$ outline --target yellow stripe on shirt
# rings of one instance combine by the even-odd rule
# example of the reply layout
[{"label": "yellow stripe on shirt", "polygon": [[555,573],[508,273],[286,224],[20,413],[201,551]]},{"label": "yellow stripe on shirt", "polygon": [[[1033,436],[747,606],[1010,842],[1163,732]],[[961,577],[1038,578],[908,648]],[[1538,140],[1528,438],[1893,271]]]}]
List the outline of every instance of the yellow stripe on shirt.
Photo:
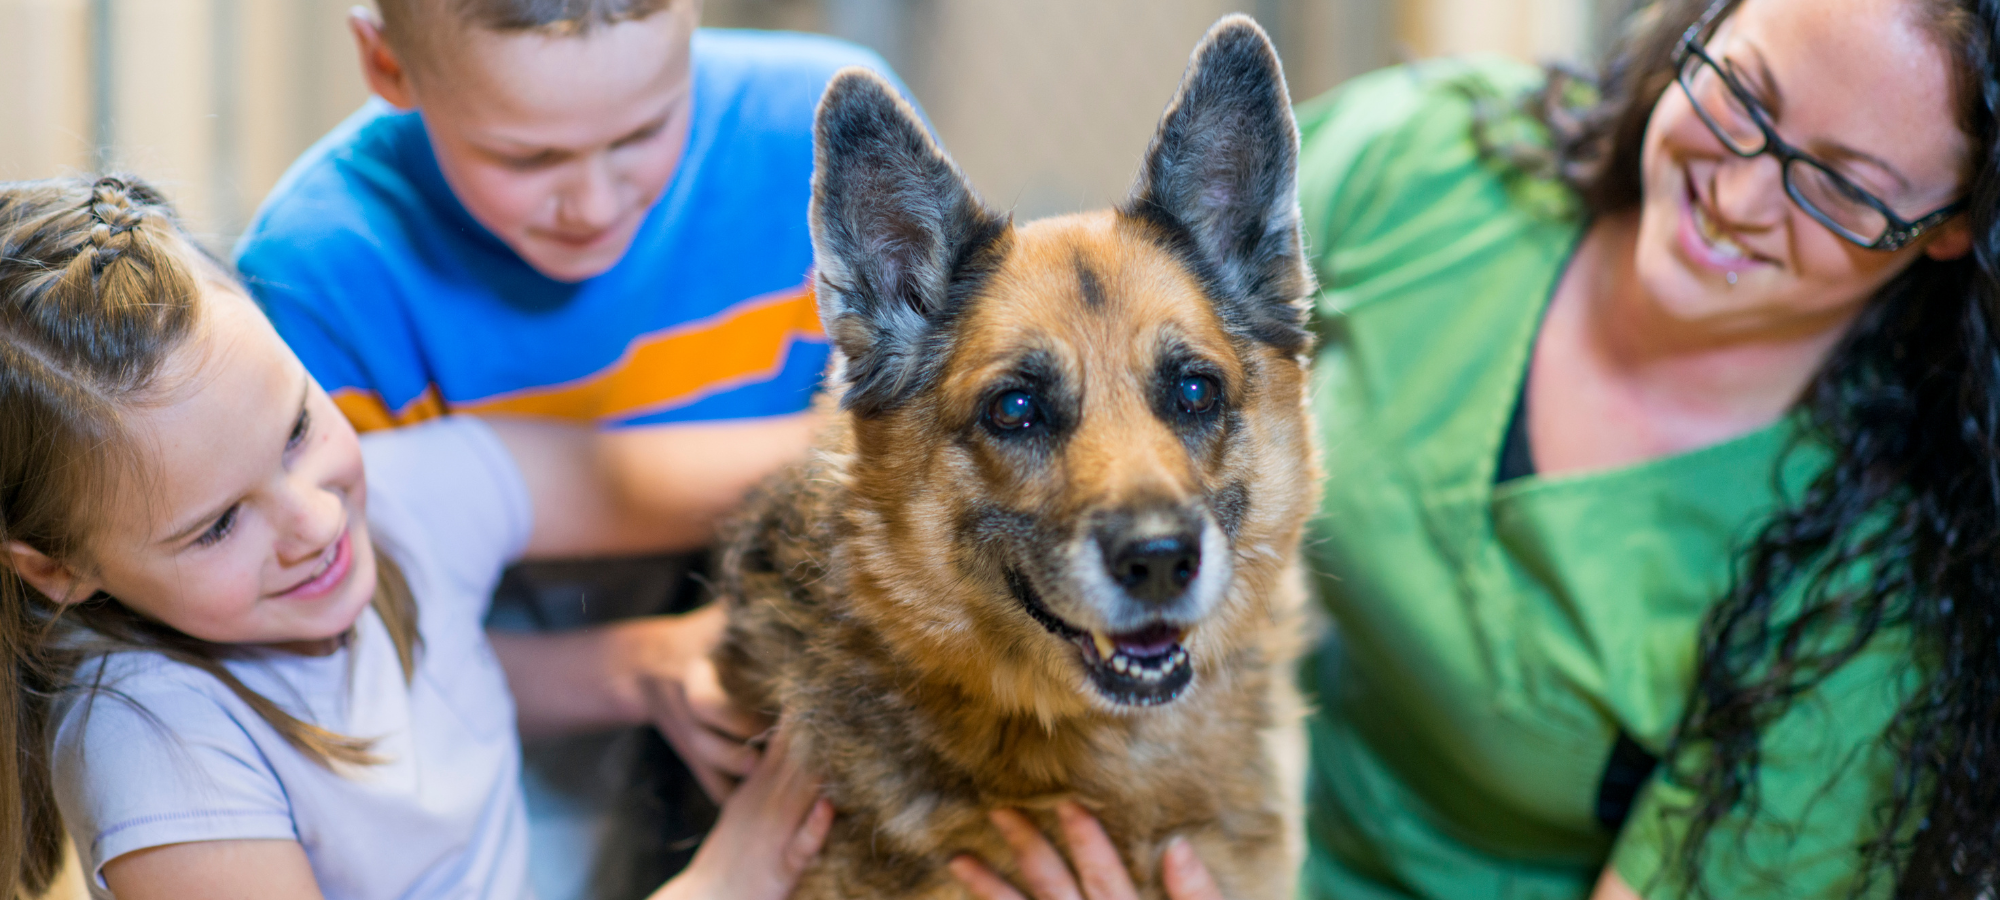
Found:
[{"label": "yellow stripe on shirt", "polygon": [[454,405],[456,412],[554,417],[590,422],[625,417],[684,405],[721,390],[779,372],[793,338],[820,338],[823,334],[809,282],[794,289],[747,300],[711,318],[685,323],[635,339],[615,363],[589,376],[563,384],[520,390]]},{"label": "yellow stripe on shirt", "polygon": [[445,415],[447,411],[433,383],[399,410],[390,410],[381,396],[374,391],[353,387],[341,388],[331,392],[330,397],[358,432],[367,432],[406,426]]}]

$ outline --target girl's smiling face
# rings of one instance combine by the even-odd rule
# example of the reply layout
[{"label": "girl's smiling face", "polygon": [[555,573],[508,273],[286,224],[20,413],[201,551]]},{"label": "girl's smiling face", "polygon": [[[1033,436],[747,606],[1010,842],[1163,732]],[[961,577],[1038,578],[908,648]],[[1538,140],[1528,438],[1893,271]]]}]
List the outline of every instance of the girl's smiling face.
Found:
[{"label": "girl's smiling face", "polygon": [[135,464],[87,544],[92,569],[73,585],[69,600],[104,591],[129,608],[191,636],[216,643],[270,645],[303,652],[326,652],[350,628],[373,597],[377,573],[365,517],[365,477],[356,433],[249,299],[212,282],[204,284],[200,323],[189,340],[170,356],[159,381],[163,391],[155,403],[129,410],[123,421]]},{"label": "girl's smiling face", "polygon": [[[1644,200],[1641,211],[1637,271],[1649,294],[1673,317],[1753,330],[1785,327],[1805,319],[1849,316],[1919,255],[1949,258],[1968,252],[1970,238],[1962,218],[1952,220],[1897,252],[1863,249],[1835,235],[1788,198],[1775,156],[1737,157],[1703,124],[1680,85],[1672,84],[1653,110],[1643,147]],[[1910,219],[1949,203],[1961,194],[1972,153],[1971,142],[1959,127],[1950,61],[1910,0],[1745,0],[1706,39],[1707,52],[1759,98],[1783,140],[1827,163]]]}]

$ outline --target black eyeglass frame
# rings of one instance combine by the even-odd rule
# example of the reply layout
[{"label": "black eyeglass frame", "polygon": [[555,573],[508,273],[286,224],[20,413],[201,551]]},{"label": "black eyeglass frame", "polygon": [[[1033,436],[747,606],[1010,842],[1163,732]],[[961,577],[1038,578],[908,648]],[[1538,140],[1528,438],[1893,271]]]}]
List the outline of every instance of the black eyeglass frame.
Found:
[{"label": "black eyeglass frame", "polygon": [[[1815,158],[1785,142],[1776,132],[1761,104],[1725,68],[1714,60],[1702,45],[1702,36],[1733,0],[1716,0],[1685,33],[1673,57],[1675,79],[1702,121],[1732,154],[1747,159],[1768,153],[1779,161],[1786,194],[1804,211],[1845,240],[1870,250],[1893,251],[1903,248],[1919,236],[1965,209],[1966,201],[1961,199],[1911,221],[1898,216],[1887,204]],[[1838,186],[1882,214],[1888,223],[1882,235],[1871,239],[1845,228],[1801,195],[1792,180],[1791,166],[1795,163],[1808,164],[1831,179]],[[1752,152],[1743,151],[1701,104],[1688,81],[1688,60],[1691,55],[1710,68],[1748,113],[1763,135],[1763,146]]]}]

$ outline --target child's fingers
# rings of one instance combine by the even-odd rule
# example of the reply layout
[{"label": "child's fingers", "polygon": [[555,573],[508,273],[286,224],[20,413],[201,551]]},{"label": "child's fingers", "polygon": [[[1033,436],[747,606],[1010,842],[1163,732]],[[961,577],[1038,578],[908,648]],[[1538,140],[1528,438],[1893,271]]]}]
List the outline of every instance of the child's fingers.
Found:
[{"label": "child's fingers", "polygon": [[727,736],[697,725],[689,729],[685,739],[689,746],[689,751],[702,763],[731,775],[743,778],[755,769],[761,754],[754,748]]},{"label": "child's fingers", "polygon": [[767,810],[765,814],[785,822],[788,827],[804,819],[819,793],[819,780],[816,774],[807,768],[801,756],[792,745],[791,728],[781,726],[770,742],[760,761],[743,784],[746,803]]},{"label": "child's fingers", "polygon": [[736,794],[741,782],[719,771],[705,767],[689,765],[689,770],[703,791],[719,806],[726,804]]},{"label": "child's fingers", "polygon": [[821,782],[820,773],[810,765],[805,749],[798,742],[796,727],[788,723],[782,723],[772,733],[765,753],[766,757],[788,785],[788,789],[803,790],[815,795],[819,792]]},{"label": "child's fingers", "polygon": [[683,688],[690,711],[698,723],[740,742],[748,740],[769,727],[769,722],[763,717],[737,706],[721,686],[712,662],[708,657],[704,656],[689,666],[684,676]]},{"label": "child's fingers", "polygon": [[980,900],[1025,900],[1019,892],[980,862],[969,856],[959,856],[950,861],[947,869],[970,893]]},{"label": "child's fingers", "polygon": [[1025,816],[1013,810],[994,810],[989,818],[1001,832],[1013,853],[1020,878],[1039,900],[1082,900],[1070,869],[1061,856],[1034,825]]},{"label": "child's fingers", "polygon": [[1176,837],[1170,843],[1163,857],[1163,882],[1170,900],[1222,900],[1222,895],[1212,876],[1184,837]]},{"label": "child's fingers", "polygon": [[834,816],[834,808],[829,800],[817,799],[787,846],[783,856],[784,863],[792,878],[796,878],[819,853],[829,832]]},{"label": "child's fingers", "polygon": [[758,752],[692,723],[662,722],[659,728],[708,794],[719,804],[728,798],[741,778],[747,775],[757,767]]},{"label": "child's fingers", "polygon": [[1057,804],[1057,813],[1073,866],[1081,880],[1084,895],[1091,900],[1135,900],[1136,892],[1122,859],[1097,820],[1076,803],[1064,799]]}]

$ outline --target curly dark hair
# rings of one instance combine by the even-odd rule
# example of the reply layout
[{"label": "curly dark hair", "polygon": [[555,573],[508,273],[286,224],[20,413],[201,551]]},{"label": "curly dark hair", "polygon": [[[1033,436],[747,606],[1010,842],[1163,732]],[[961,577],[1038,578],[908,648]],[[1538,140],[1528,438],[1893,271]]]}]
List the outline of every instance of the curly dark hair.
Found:
[{"label": "curly dark hair", "polygon": [[[1691,700],[1667,753],[1667,776],[1695,791],[1687,833],[1672,853],[1682,880],[1702,897],[1704,855],[1725,814],[1756,810],[1761,735],[1799,698],[1893,629],[1910,635],[1916,683],[1882,738],[1900,762],[1873,836],[1856,849],[1865,863],[1855,896],[1889,876],[1897,897],[1990,897],[2000,876],[2000,332],[2000,153],[1994,133],[2000,94],[1994,51],[2000,44],[2000,0],[1910,0],[1920,21],[1950,58],[1961,128],[1975,144],[1967,209],[1974,250],[1950,262],[1921,257],[1871,299],[1797,402],[1804,424],[1791,452],[1809,443],[1831,455],[1827,468],[1765,521],[1743,552],[1732,585],[1703,621]],[[1597,76],[1557,69],[1529,104],[1552,138],[1542,168],[1573,186],[1592,215],[1630,210],[1641,202],[1640,150],[1653,107],[1674,80],[1674,55],[1681,37],[1710,6],[1710,0],[1662,0],[1636,15]]]}]

